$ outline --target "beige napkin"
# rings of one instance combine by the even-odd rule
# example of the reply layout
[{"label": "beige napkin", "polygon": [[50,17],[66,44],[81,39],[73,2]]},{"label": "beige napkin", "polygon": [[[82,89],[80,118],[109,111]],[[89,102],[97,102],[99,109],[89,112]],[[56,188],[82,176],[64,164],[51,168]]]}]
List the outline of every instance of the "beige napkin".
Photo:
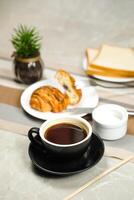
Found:
[{"label": "beige napkin", "polygon": [[[129,157],[130,156],[134,156],[134,153],[130,151],[119,148],[114,147],[110,147],[106,146],[104,156],[108,157],[115,158],[122,160],[123,160]],[[134,159],[133,158],[130,162],[134,163]]]}]

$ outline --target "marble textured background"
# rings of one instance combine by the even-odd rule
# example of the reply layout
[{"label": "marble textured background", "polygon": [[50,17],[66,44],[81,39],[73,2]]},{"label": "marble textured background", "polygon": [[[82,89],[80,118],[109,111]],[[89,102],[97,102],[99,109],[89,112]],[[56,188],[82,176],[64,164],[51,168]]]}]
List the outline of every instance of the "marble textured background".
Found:
[{"label": "marble textured background", "polygon": [[122,46],[125,47],[134,47],[134,0],[100,0],[102,1],[94,0],[47,0],[0,0],[0,55],[3,55],[9,58],[13,50],[12,46],[10,42],[12,32],[14,27],[21,23],[24,24],[35,26],[37,27],[43,37],[42,46],[42,56],[46,66],[52,68],[69,67],[71,71],[81,73],[82,71],[80,68],[84,52],[87,47],[94,47],[92,48],[100,47],[104,43]]}]

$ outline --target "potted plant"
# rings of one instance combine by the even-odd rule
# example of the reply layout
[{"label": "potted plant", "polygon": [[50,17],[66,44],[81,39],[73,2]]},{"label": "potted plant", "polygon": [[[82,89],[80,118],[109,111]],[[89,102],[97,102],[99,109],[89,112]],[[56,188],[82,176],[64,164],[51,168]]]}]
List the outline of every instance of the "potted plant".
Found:
[{"label": "potted plant", "polygon": [[16,29],[14,29],[14,34],[12,35],[12,39],[11,41],[15,49],[15,52],[13,53],[14,59],[14,68],[17,82],[18,81],[27,84],[31,84],[41,79],[43,71],[43,64],[42,60],[40,56],[40,51],[41,45],[40,41],[41,39],[38,32],[37,32],[35,27],[30,28],[25,25],[21,25]]}]

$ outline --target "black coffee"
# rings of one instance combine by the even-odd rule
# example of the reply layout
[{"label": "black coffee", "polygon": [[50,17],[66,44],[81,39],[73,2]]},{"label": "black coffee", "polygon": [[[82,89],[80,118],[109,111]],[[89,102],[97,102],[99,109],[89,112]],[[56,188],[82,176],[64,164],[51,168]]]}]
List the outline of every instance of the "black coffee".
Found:
[{"label": "black coffee", "polygon": [[79,142],[84,139],[87,135],[86,131],[80,127],[72,124],[63,123],[59,123],[61,124],[54,125],[47,129],[47,131],[45,133],[45,138],[49,141],[53,143],[60,144],[73,144]]}]

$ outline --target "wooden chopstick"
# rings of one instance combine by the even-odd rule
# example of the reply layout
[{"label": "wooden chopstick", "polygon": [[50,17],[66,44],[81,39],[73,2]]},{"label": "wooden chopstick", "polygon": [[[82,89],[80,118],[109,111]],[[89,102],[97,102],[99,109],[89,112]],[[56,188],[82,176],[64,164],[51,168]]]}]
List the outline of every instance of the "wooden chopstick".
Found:
[{"label": "wooden chopstick", "polygon": [[107,170],[106,170],[91,180],[79,188],[71,194],[64,198],[64,200],[69,200],[76,195],[85,189],[89,186],[93,184],[102,178],[107,175],[111,172],[119,168],[131,160],[134,159],[134,156],[130,156],[128,157],[114,166],[110,168]]}]

